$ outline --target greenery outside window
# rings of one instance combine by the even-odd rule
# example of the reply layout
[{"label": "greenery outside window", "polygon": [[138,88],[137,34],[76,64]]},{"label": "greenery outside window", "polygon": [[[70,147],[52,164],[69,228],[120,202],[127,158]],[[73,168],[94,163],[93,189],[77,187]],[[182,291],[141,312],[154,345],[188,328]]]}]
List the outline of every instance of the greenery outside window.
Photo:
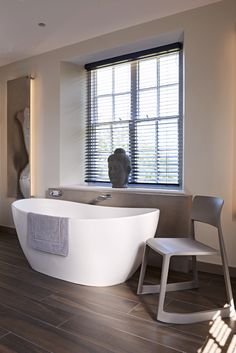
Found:
[{"label": "greenery outside window", "polygon": [[166,187],[171,186],[182,187],[183,114],[183,98],[183,78],[182,47],[181,43],[175,43],[163,47],[155,48],[85,65],[88,75],[88,101],[87,124],[86,161],[86,182],[109,183],[107,158],[117,147],[125,149],[131,160],[132,169],[129,180],[129,184]]}]

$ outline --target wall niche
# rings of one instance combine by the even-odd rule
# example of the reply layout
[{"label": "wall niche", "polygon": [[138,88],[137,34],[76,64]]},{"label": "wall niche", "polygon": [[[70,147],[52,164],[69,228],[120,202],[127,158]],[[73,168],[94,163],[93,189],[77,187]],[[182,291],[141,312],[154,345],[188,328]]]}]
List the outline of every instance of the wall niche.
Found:
[{"label": "wall niche", "polygon": [[7,193],[8,197],[18,198],[17,199],[30,197],[30,162],[29,164],[30,156],[30,82],[31,78],[27,76],[7,81],[7,181]]}]

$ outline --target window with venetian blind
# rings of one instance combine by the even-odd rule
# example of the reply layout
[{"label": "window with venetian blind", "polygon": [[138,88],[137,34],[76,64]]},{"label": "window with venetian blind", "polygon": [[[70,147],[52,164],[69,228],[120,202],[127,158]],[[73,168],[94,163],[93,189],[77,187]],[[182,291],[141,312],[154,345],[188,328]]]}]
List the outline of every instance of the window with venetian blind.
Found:
[{"label": "window with venetian blind", "polygon": [[173,186],[182,187],[182,161],[183,127],[182,105],[183,81],[182,47],[181,43],[175,43],[170,45],[134,53],[106,60],[85,65],[88,75],[88,100],[87,123],[86,160],[86,174],[85,181],[98,183],[109,182],[107,158],[117,148],[124,148],[131,160],[132,168],[129,180],[130,184],[165,186]]}]

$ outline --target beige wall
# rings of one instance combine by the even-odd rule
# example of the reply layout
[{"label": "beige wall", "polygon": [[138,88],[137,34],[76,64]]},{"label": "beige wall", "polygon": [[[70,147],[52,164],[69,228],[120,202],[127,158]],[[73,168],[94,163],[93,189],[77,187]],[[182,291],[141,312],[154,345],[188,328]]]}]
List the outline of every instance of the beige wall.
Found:
[{"label": "beige wall", "polygon": [[[6,81],[27,74],[35,74],[34,87],[34,108],[35,114],[34,153],[33,158],[35,163],[33,167],[35,183],[34,188],[36,196],[44,196],[47,188],[60,185],[80,183],[83,179],[84,159],[84,101],[83,88],[85,84],[81,68],[84,63],[106,57],[161,44],[170,40],[177,40],[184,37],[185,76],[184,155],[184,183],[186,191],[192,194],[218,195],[225,199],[225,206],[223,212],[223,222],[230,265],[236,267],[236,223],[233,219],[234,189],[236,182],[235,128],[236,114],[235,104],[236,90],[236,36],[235,32],[236,16],[236,0],[224,0],[218,3],[102,36],[0,68],[0,124],[1,128],[0,151],[0,224],[12,225],[10,206],[12,199],[7,198],[6,151]],[[207,229],[206,236],[211,234],[211,230]],[[214,240],[208,242],[215,244]]]}]

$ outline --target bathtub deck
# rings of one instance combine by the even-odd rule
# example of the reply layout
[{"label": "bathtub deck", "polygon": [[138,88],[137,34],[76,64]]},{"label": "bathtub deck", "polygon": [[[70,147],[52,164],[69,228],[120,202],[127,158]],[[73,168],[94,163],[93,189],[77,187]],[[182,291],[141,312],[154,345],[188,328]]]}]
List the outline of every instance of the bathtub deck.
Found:
[{"label": "bathtub deck", "polygon": [[[221,352],[236,353],[236,327],[234,321],[227,319],[211,323],[207,322],[189,325],[170,325],[158,323],[155,319],[158,296],[154,295],[136,296],[138,272],[126,283],[112,287],[100,288],[80,286],[48,277],[32,270],[25,259],[15,236],[7,234],[0,233],[0,353],[109,353],[113,352],[120,353],[175,353],[180,352],[193,353]],[[183,312],[194,308],[223,304],[224,293],[221,276],[202,274],[200,279],[202,286],[200,290],[170,293],[167,298],[166,305],[172,310],[179,310]],[[151,284],[159,276],[156,270],[150,269],[148,276]],[[172,280],[187,276],[182,274],[171,273]],[[232,282],[234,293],[236,293],[236,278]]]}]

